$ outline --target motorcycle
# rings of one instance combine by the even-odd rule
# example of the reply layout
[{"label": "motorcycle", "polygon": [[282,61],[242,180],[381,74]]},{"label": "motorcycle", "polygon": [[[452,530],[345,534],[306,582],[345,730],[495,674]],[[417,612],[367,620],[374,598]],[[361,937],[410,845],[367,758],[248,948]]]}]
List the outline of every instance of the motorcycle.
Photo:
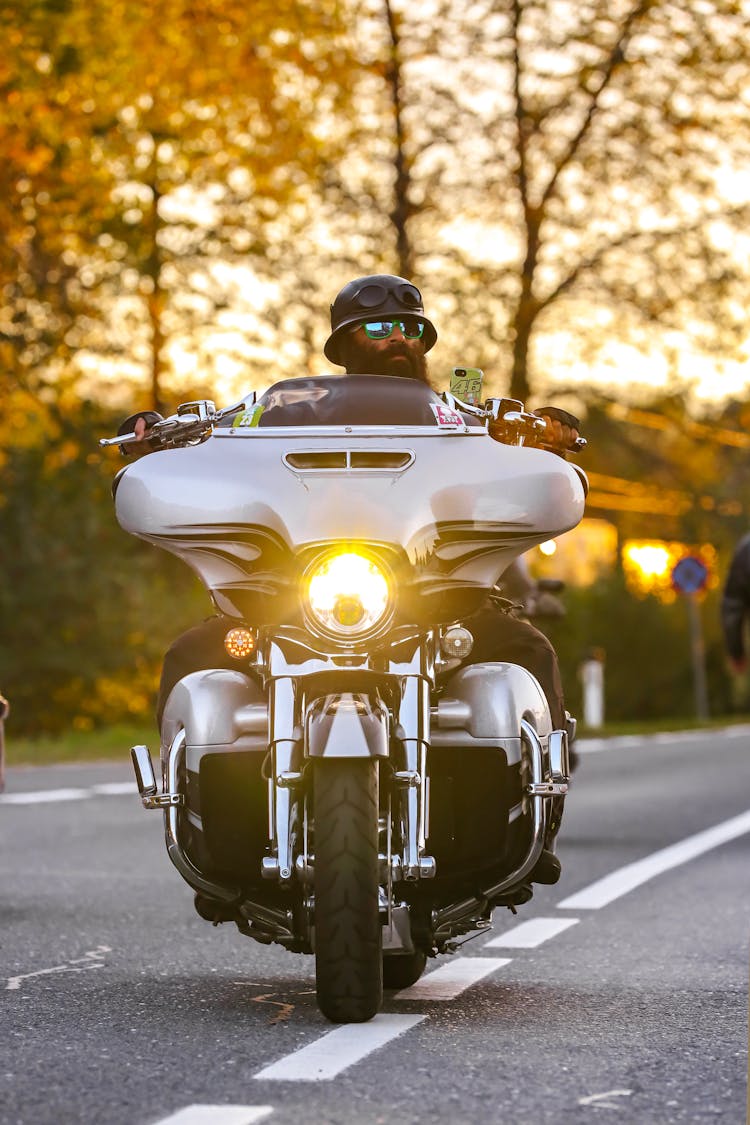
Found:
[{"label": "motorcycle", "polygon": [[[199,576],[227,623],[226,647],[237,666],[188,673],[169,694],[161,727],[161,787],[146,746],[131,751],[142,804],[164,812],[167,851],[207,921],[233,923],[248,938],[315,955],[317,1006],[333,1022],[366,1022],[380,1010],[384,988],[404,988],[418,980],[430,956],[450,951],[490,927],[493,908],[530,898],[525,882],[542,853],[552,805],[568,791],[568,730],[554,730],[542,688],[527,670],[509,663],[464,664],[474,641],[464,621],[480,609],[504,568],[526,550],[577,525],[584,512],[585,474],[544,447],[544,423],[513,400],[492,399],[475,407],[409,379],[349,375],[286,380],[223,411],[206,401],[185,404],[151,431],[153,453],[122,468],[114,483],[116,517],[124,530],[180,557]],[[101,441],[104,445],[130,442],[131,434]]]}]

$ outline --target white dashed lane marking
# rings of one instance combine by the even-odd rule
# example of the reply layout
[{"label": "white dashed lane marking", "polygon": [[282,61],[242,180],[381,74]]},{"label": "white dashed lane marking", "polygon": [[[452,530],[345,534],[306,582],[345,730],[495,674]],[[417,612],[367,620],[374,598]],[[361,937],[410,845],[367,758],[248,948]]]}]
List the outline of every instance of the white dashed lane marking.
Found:
[{"label": "white dashed lane marking", "polygon": [[379,1014],[367,1023],[345,1025],[328,1033],[318,1040],[270,1065],[254,1075],[254,1079],[265,1080],[298,1081],[317,1081],[333,1079],[344,1070],[358,1062],[425,1019],[424,1015]]},{"label": "white dashed lane marking", "polygon": [[508,931],[486,942],[482,948],[500,948],[519,949],[534,948],[579,922],[574,918],[559,918],[536,917],[519,924]]},{"label": "white dashed lane marking", "polygon": [[442,1001],[451,1000],[486,976],[509,963],[508,958],[484,958],[480,957],[466,958],[459,957],[452,960],[426,975],[409,987],[396,993],[395,1000],[419,1000]]},{"label": "white dashed lane marking", "polygon": [[251,1125],[268,1117],[273,1111],[273,1107],[267,1106],[208,1105],[195,1104],[184,1108],[172,1115],[157,1122],[156,1125]]}]

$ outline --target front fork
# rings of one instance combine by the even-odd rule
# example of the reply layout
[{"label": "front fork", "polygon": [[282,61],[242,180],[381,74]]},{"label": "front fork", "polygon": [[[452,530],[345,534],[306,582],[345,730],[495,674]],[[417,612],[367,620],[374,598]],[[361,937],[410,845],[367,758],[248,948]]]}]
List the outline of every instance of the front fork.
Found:
[{"label": "front fork", "polygon": [[268,778],[269,835],[272,854],[262,860],[261,875],[266,879],[274,879],[285,885],[291,880],[294,867],[295,836],[292,819],[298,805],[298,794],[302,779],[302,763],[303,747],[298,680],[291,676],[282,676],[269,681],[269,741],[271,766]]},{"label": "front fork", "polygon": [[[386,675],[390,684],[398,686],[398,700],[394,712],[394,732],[400,759],[392,775],[396,798],[395,804],[400,825],[401,854],[392,853],[392,817],[387,833],[387,854],[382,857],[387,868],[389,880],[414,880],[435,877],[435,860],[424,853],[429,829],[429,785],[426,770],[430,725],[430,666],[428,645],[416,639],[407,660],[390,664]],[[295,873],[308,883],[307,831],[303,831],[302,770],[305,752],[304,741],[304,676],[286,675],[269,680],[269,742],[268,801],[271,854],[262,860],[262,876],[288,885]]]},{"label": "front fork", "polygon": [[435,859],[425,854],[426,840],[429,830],[429,781],[426,768],[430,729],[430,682],[421,670],[400,676],[400,695],[395,734],[401,748],[402,757],[401,768],[394,771],[393,779],[399,793],[402,816],[402,854],[391,859],[393,878],[409,881],[435,877]]}]

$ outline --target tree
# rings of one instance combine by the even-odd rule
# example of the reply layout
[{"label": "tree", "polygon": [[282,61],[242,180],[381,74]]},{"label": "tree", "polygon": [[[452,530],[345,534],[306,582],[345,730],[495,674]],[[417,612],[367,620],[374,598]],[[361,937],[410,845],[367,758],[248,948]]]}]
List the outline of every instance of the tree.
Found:
[{"label": "tree", "polygon": [[24,391],[14,391],[0,420],[2,483],[0,490],[0,614],[3,624],[0,652],[0,683],[13,703],[14,731],[36,733],[129,720],[151,720],[162,655],[168,643],[182,629],[209,612],[210,599],[182,563],[124,534],[115,521],[111,493],[112,457],[97,450],[96,437],[113,432],[116,411],[67,393],[50,402]]},{"label": "tree", "polygon": [[55,358],[64,363],[72,354],[102,372],[102,357],[121,360],[113,366],[119,381],[124,371],[149,369],[153,405],[161,405],[168,342],[215,325],[215,314],[226,302],[226,282],[217,273],[217,263],[252,263],[262,274],[277,215],[292,206],[323,159],[335,159],[335,143],[325,140],[325,119],[344,95],[340,69],[347,61],[335,10],[292,0],[262,0],[249,7],[235,0],[158,0],[146,6],[131,0],[33,0],[2,7],[10,48],[1,77],[6,109],[0,113],[0,137],[10,155],[3,172],[5,237],[0,269],[8,311],[3,336],[19,368],[35,372]]},{"label": "tree", "polygon": [[386,28],[381,45],[396,203],[390,212],[401,247],[395,259],[426,279],[447,314],[454,310],[464,326],[469,363],[504,367],[513,397],[525,398],[544,381],[544,366],[588,362],[617,363],[617,344],[633,343],[642,354],[654,349],[664,364],[683,376],[689,369],[684,352],[703,352],[717,360],[737,353],[746,341],[744,318],[749,281],[741,262],[749,207],[745,174],[750,148],[750,34],[746,6],[733,0],[593,0],[576,6],[548,0],[435,0],[429,15],[390,0],[375,0]]}]

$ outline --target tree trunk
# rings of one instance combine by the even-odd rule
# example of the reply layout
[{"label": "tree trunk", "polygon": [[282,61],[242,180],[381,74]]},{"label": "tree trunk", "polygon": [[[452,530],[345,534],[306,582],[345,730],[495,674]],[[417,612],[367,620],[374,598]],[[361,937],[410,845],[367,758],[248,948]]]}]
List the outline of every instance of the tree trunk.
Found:
[{"label": "tree trunk", "polygon": [[149,237],[150,243],[144,272],[150,286],[147,303],[148,316],[151,330],[151,351],[150,408],[163,414],[163,390],[162,386],[164,369],[162,355],[165,338],[163,328],[163,317],[165,302],[165,295],[161,283],[161,254],[158,238],[161,225],[159,214],[160,193],[157,182],[156,168],[154,167],[150,185],[153,199],[150,221]]},{"label": "tree trunk", "polygon": [[411,178],[409,164],[404,147],[405,139],[403,117],[399,19],[388,0],[384,0],[385,10],[390,38],[390,54],[385,77],[389,88],[393,112],[395,136],[394,169],[395,173],[393,206],[389,215],[396,237],[396,252],[399,275],[410,279],[414,266],[414,255],[408,232],[408,221],[411,214],[409,195]]}]

